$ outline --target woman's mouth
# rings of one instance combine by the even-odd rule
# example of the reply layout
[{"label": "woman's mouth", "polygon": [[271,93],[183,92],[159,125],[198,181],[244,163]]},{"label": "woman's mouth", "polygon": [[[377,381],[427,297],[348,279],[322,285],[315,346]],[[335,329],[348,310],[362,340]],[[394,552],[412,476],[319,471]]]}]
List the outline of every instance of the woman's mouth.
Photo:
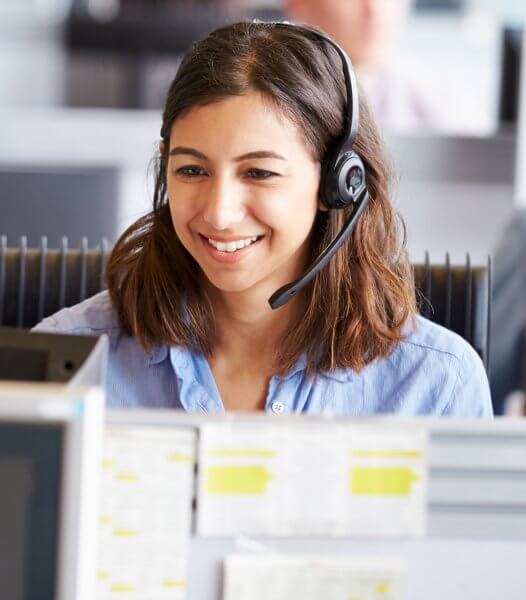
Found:
[{"label": "woman's mouth", "polygon": [[223,252],[235,252],[255,243],[259,239],[257,238],[263,236],[257,236],[248,237],[243,239],[239,239],[234,241],[221,241],[215,240],[211,238],[207,238],[208,243],[212,246],[217,250]]},{"label": "woman's mouth", "polygon": [[221,240],[204,236],[200,233],[200,237],[211,256],[221,262],[234,262],[240,259],[258,245],[260,241],[264,236],[258,235],[248,236],[244,238],[230,239],[225,239]]}]

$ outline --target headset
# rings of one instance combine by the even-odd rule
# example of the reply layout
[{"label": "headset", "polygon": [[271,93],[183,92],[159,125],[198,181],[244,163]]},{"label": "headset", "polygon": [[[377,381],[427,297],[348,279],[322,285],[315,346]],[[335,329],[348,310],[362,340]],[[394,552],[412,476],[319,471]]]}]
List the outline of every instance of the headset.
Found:
[{"label": "headset", "polygon": [[296,25],[286,22],[268,23],[274,26],[292,27],[329,44],[336,50],[342,62],[346,88],[347,102],[347,116],[344,134],[331,144],[322,162],[319,192],[322,203],[329,209],[343,209],[353,205],[353,210],[342,229],[304,274],[296,280],[280,288],[272,294],[268,301],[272,309],[278,308],[290,300],[313,279],[326,265],[352,233],[360,216],[368,204],[369,198],[367,187],[365,167],[361,158],[352,148],[358,131],[359,121],[359,109],[357,85],[353,67],[349,56],[336,42],[316,29],[303,25]]}]

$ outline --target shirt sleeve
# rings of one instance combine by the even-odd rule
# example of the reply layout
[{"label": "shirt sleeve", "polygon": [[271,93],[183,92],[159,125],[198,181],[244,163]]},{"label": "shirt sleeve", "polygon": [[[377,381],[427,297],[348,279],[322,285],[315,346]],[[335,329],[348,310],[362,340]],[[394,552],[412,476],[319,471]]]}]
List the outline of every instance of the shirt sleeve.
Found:
[{"label": "shirt sleeve", "polygon": [[62,315],[58,312],[58,316],[56,315],[51,316],[44,319],[30,330],[33,332],[42,333],[57,333],[83,335],[100,335],[104,331],[98,332],[91,327],[83,323],[77,323],[66,315]]},{"label": "shirt sleeve", "polygon": [[117,319],[108,296],[106,292],[102,292],[78,304],[64,308],[49,317],[45,318],[31,330],[35,332],[62,333],[66,334],[89,335],[100,335],[114,329],[118,329],[118,324]]},{"label": "shirt sleeve", "polygon": [[448,416],[464,418],[493,418],[493,410],[488,379],[483,363],[474,349],[466,343],[466,347],[459,361],[458,371],[451,397],[443,413],[444,416]]},{"label": "shirt sleeve", "polygon": [[51,333],[56,332],[61,332],[62,330],[59,325],[56,319],[52,316],[44,319],[31,329],[32,332],[40,332],[44,333],[47,332]]}]

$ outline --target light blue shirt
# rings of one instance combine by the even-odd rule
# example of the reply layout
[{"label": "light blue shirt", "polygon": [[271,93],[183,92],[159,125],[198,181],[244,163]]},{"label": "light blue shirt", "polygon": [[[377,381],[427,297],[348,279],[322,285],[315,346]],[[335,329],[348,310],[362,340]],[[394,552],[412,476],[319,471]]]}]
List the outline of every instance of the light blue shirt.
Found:
[{"label": "light blue shirt", "polygon": [[[429,415],[448,415],[462,417],[491,417],[492,411],[488,380],[481,360],[473,348],[458,335],[419,316],[415,330],[395,348],[388,358],[375,360],[359,373],[346,368],[330,373],[321,372],[312,378],[306,375],[304,362],[300,360],[285,377],[273,376],[270,380],[265,406],[266,411],[283,414],[296,412],[313,413],[329,412],[340,416],[361,416],[385,413],[395,413],[402,416]],[[107,291],[101,293],[73,307],[64,309],[41,322],[34,330],[84,335],[108,334],[110,345],[107,384],[107,405],[113,408],[144,407],[174,408],[205,413],[223,412],[224,408],[210,367],[205,357],[184,347],[160,346],[145,354],[133,337],[123,334]]]}]

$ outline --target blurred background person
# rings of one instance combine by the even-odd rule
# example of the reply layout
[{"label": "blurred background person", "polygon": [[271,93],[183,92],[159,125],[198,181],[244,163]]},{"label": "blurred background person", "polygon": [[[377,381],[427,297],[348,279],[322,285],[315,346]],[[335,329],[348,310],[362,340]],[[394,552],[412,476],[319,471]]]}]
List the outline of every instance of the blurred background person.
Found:
[{"label": "blurred background person", "polygon": [[422,73],[424,65],[402,57],[399,51],[400,41],[413,0],[310,0],[283,0],[283,9],[291,20],[316,25],[337,40],[347,51],[351,57],[359,80],[380,125],[390,130],[400,131],[433,130],[448,133],[475,133],[483,129],[483,116],[475,103],[462,95],[458,89],[454,89],[455,111],[450,110],[448,103],[442,102]]}]

